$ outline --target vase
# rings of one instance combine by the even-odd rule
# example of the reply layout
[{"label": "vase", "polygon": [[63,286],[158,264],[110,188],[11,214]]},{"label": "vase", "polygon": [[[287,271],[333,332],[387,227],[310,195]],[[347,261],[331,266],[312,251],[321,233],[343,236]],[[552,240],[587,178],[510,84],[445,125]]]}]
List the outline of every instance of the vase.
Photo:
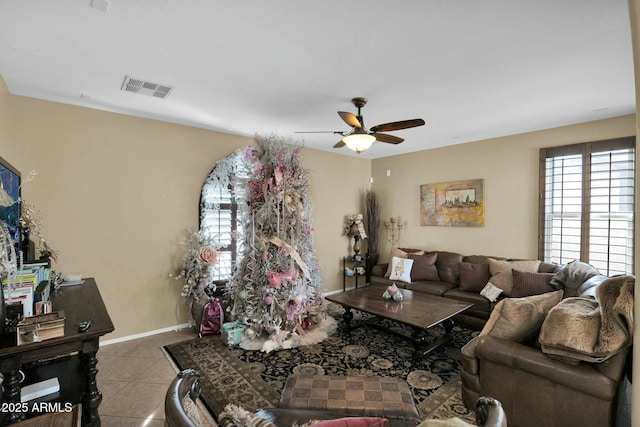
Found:
[{"label": "vase", "polygon": [[353,248],[354,254],[358,255],[360,251],[360,235],[358,234],[356,234],[352,237],[354,237],[354,243]]},{"label": "vase", "polygon": [[22,231],[22,239],[20,243],[20,249],[23,255],[23,262],[30,262],[35,260],[35,246],[34,242],[30,240],[30,232],[29,228],[23,228]]},{"label": "vase", "polygon": [[370,273],[374,266],[376,266],[378,262],[379,256],[379,254],[377,252],[373,253],[370,252],[366,255],[368,256],[368,260],[369,272]]}]

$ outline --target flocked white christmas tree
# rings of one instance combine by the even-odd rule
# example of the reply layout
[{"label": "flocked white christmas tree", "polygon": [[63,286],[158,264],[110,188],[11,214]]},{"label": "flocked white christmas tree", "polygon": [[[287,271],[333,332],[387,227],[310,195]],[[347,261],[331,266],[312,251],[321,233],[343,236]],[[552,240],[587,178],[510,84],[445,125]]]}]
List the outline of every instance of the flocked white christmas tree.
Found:
[{"label": "flocked white christmas tree", "polygon": [[308,171],[302,167],[300,156],[301,147],[274,135],[266,138],[256,137],[258,147],[246,151],[247,160],[253,164],[254,170],[247,187],[248,214],[245,219],[244,230],[244,253],[226,288],[232,318],[240,321],[247,326],[244,335],[247,341],[267,336],[266,351],[283,347],[295,346],[300,337],[316,326],[324,317],[322,311],[321,282],[313,242],[310,199],[308,184]]}]

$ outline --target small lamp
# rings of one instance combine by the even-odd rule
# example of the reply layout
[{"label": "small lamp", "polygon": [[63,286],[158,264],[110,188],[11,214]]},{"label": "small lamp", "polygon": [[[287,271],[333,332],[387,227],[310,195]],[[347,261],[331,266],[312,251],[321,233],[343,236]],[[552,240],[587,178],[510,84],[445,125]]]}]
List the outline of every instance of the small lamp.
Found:
[{"label": "small lamp", "polygon": [[352,133],[346,136],[342,139],[346,146],[357,153],[361,153],[371,147],[376,138],[375,136],[369,134],[361,128],[356,128]]}]

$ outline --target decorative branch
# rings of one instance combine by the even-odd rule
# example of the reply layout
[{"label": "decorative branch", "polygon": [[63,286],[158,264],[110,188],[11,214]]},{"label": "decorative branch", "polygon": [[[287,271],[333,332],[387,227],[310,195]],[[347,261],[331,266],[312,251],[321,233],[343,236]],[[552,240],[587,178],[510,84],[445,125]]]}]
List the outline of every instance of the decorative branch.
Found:
[{"label": "decorative branch", "polygon": [[380,226],[380,212],[378,200],[376,193],[372,190],[366,190],[366,196],[365,205],[367,217],[367,230],[368,240],[367,244],[369,253],[378,253],[379,236]]}]

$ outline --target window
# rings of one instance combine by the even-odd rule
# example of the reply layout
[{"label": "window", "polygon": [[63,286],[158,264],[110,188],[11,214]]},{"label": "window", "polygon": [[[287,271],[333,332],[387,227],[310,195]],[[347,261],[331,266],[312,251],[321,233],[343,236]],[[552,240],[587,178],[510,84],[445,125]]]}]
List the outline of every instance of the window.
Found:
[{"label": "window", "polygon": [[215,188],[210,188],[206,195],[201,202],[201,230],[206,232],[209,236],[214,237],[219,246],[217,268],[214,275],[214,280],[225,280],[229,278],[232,268],[235,263],[238,252],[236,243],[237,239],[231,238],[238,233],[241,226],[237,220],[237,204],[232,196],[231,191],[218,186]]},{"label": "window", "polygon": [[564,264],[574,260],[580,260],[595,266],[603,275],[634,274],[634,234],[635,136],[617,139],[540,149],[540,181],[539,256],[544,261]]},{"label": "window", "polygon": [[231,277],[233,270],[242,257],[243,253],[243,225],[246,220],[246,208],[247,204],[245,199],[246,183],[251,174],[253,166],[245,157],[246,151],[252,147],[238,150],[232,154],[218,161],[203,185],[201,192],[200,207],[200,232],[206,239],[210,239],[218,249],[218,261],[213,272],[213,279],[216,284],[224,283]]}]

